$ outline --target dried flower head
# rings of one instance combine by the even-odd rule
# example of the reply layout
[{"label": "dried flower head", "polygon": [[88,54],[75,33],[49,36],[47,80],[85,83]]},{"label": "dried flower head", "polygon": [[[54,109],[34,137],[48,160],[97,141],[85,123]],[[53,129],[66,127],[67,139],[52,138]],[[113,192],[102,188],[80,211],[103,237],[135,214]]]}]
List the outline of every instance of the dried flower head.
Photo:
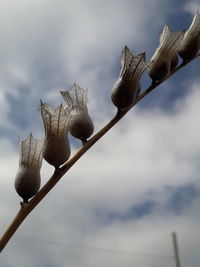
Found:
[{"label": "dried flower head", "polygon": [[142,74],[148,66],[151,63],[147,62],[146,63],[145,53],[142,53],[136,56],[125,46],[125,47],[122,52],[121,59],[121,69],[119,77],[116,82],[112,90],[111,97],[111,99],[114,105],[120,110],[122,110],[128,108],[132,105],[133,105],[136,99],[136,98],[140,91],[140,79]]},{"label": "dried flower head", "polygon": [[64,108],[71,114],[71,118],[69,126],[69,130],[72,136],[76,137],[84,142],[91,136],[94,130],[94,126],[92,121],[88,113],[87,105],[88,101],[87,96],[87,89],[84,89],[75,84],[74,84],[70,90],[66,91],[61,91],[61,94],[67,104],[68,105]]},{"label": "dried flower head", "polygon": [[168,26],[169,25],[165,25],[162,33],[160,36],[160,43],[154,54],[151,59],[152,63],[148,68],[148,72],[153,81],[160,80],[164,78],[170,71],[172,69],[178,64],[178,58],[176,54],[177,50],[178,47],[182,39],[184,32],[184,31],[177,32],[173,32],[172,33]]},{"label": "dried flower head", "polygon": [[40,171],[42,163],[42,151],[43,139],[39,140],[40,139],[36,139],[30,134],[28,138],[23,141],[20,140],[20,149],[19,166],[17,174],[15,180],[15,188],[18,194],[23,198],[24,202],[27,202],[29,198],[33,197],[36,194],[40,187],[41,178],[40,177]]},{"label": "dried flower head", "polygon": [[193,18],[191,25],[185,33],[178,49],[179,54],[183,59],[184,60],[189,60],[195,56],[198,52],[200,48],[200,16],[199,11],[197,11]]},{"label": "dried flower head", "polygon": [[55,109],[54,109],[47,104],[41,101],[41,113],[44,125],[45,131],[45,135],[43,149],[43,156],[48,163],[54,166],[57,168],[65,162],[69,158],[71,150],[70,151],[70,146],[67,134],[68,134],[68,127],[70,119],[70,115],[64,109],[62,104],[60,105]]}]

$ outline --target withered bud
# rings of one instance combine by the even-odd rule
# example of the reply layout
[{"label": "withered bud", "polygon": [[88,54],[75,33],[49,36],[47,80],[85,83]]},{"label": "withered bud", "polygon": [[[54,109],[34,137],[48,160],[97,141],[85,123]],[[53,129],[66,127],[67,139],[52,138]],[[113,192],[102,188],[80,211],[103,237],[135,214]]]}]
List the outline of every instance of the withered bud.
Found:
[{"label": "withered bud", "polygon": [[191,59],[199,52],[200,46],[200,16],[199,11],[197,11],[193,18],[191,25],[185,33],[178,49],[178,52],[181,57],[186,61]]},{"label": "withered bud", "polygon": [[41,113],[44,125],[45,131],[45,135],[43,149],[43,156],[46,161],[50,164],[57,168],[65,162],[66,162],[70,155],[71,151],[69,142],[67,134],[68,134],[68,129],[70,118],[70,114],[67,113],[64,109],[62,104],[60,105],[55,109],[54,109],[47,104],[41,101]]},{"label": "withered bud", "polygon": [[69,130],[72,136],[76,137],[84,142],[91,136],[94,130],[94,126],[92,120],[89,115],[87,107],[88,100],[87,95],[87,90],[80,87],[76,84],[74,84],[70,90],[66,91],[60,91],[61,94],[67,105],[64,109],[71,114],[71,119],[69,125]]},{"label": "withered bud", "polygon": [[40,187],[41,179],[40,175],[40,171],[42,163],[42,150],[43,140],[36,139],[30,134],[28,138],[22,141],[20,139],[20,147],[19,166],[17,174],[15,180],[15,188],[18,194],[23,198],[24,202],[27,202],[29,198],[33,197],[38,191]]},{"label": "withered bud", "polygon": [[148,72],[153,81],[161,80],[162,79],[174,68],[175,68],[178,63],[178,58],[176,54],[177,50],[178,47],[183,37],[184,31],[177,32],[173,32],[172,33],[168,26],[169,25],[165,25],[162,33],[160,36],[160,43],[154,54],[151,59],[152,63],[148,68]]},{"label": "withered bud", "polygon": [[148,66],[150,62],[146,62],[145,55],[145,53],[142,53],[136,56],[125,46],[125,47],[122,52],[121,59],[121,70],[118,78],[112,90],[111,95],[111,99],[114,105],[120,110],[126,109],[128,108],[135,103],[136,98],[140,91],[140,79],[142,74]]}]

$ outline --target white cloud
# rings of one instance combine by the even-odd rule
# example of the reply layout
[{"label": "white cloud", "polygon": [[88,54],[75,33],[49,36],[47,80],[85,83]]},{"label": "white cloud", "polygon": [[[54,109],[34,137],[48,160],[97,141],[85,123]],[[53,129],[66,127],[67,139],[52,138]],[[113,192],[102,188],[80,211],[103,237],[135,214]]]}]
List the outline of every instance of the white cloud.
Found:
[{"label": "white cloud", "polygon": [[[82,261],[82,266],[95,265],[116,266],[136,264],[147,266],[174,266],[171,258],[147,256],[150,254],[172,256],[171,231],[176,230],[180,236],[183,261],[198,266],[198,254],[189,249],[199,243],[195,235],[198,229],[199,216],[197,210],[199,199],[195,200],[183,213],[178,216],[164,208],[169,196],[167,191],[162,191],[166,185],[179,186],[190,183],[199,188],[198,176],[199,172],[197,163],[199,156],[199,126],[196,122],[196,116],[199,112],[198,100],[200,95],[196,81],[184,101],[177,102],[177,112],[172,115],[166,115],[156,107],[149,112],[136,109],[132,111],[83,157],[70,171],[30,217],[26,221],[18,232],[19,236],[13,239],[3,255],[3,259],[12,252],[16,257],[15,263],[8,259],[10,266],[17,264],[24,266],[29,262],[39,266],[49,258],[51,262],[60,266],[66,266],[66,250],[69,255],[69,263],[73,266],[78,266]],[[106,222],[102,216],[114,211],[122,212],[142,202],[146,199],[152,199],[159,204],[153,212],[139,219]],[[30,236],[44,240],[58,240],[60,244],[53,244],[20,238],[20,235]],[[136,254],[115,252],[111,250],[134,251]],[[17,207],[17,195],[9,205]],[[48,167],[46,163],[43,173],[47,178],[46,171]],[[98,250],[94,248],[103,248],[111,251]],[[22,260],[21,251],[26,255]],[[4,221],[9,216],[4,212],[5,216]],[[9,167],[6,176],[9,178]],[[9,154],[14,154],[11,149]],[[37,255],[37,261],[33,260]]]},{"label": "white cloud", "polygon": [[[139,255],[144,254],[172,255],[170,232],[177,229],[180,239],[181,256],[184,265],[198,267],[199,261],[198,251],[199,243],[198,239],[199,217],[198,213],[199,199],[194,199],[178,216],[165,206],[170,196],[165,186],[179,187],[190,184],[199,189],[199,141],[200,129],[196,118],[199,113],[199,80],[188,83],[191,88],[188,94],[175,103],[172,112],[167,113],[156,106],[151,108],[135,108],[100,141],[86,153],[25,221],[7,247],[2,255],[3,266],[31,266],[70,266],[75,267],[84,266],[131,266],[166,267],[173,266],[175,262],[168,258]],[[120,52],[126,42],[137,54],[148,47],[149,52],[158,41],[158,35],[172,8],[168,2],[159,0],[149,1],[87,1],[87,5],[84,1],[10,1],[0,2],[0,31],[1,35],[0,54],[1,116],[0,123],[5,131],[9,129],[15,134],[17,130],[24,135],[34,128],[34,136],[43,134],[43,129],[36,112],[40,98],[55,105],[61,100],[57,89],[68,89],[75,80],[82,87],[89,87],[90,110],[97,129],[114,114],[115,110],[110,101],[110,90],[118,74]],[[0,194],[1,198],[1,232],[5,229],[18,209],[20,199],[14,191],[14,178],[17,170],[18,156],[12,138],[4,135],[0,140],[1,154],[0,158],[1,170]],[[155,208],[147,215],[137,219],[105,221],[106,216],[114,212],[124,214],[132,208],[145,202],[147,199],[155,202]],[[53,170],[45,161],[42,170],[43,183],[49,178]],[[132,251],[137,254],[123,253],[94,249],[98,248]],[[7,115],[11,112],[21,115],[14,121]],[[24,126],[20,124],[20,116],[26,117],[27,121]],[[14,104],[8,101],[7,93],[13,97]],[[43,241],[25,238],[23,236],[32,237]],[[57,245],[47,240],[58,241]],[[175,88],[174,80],[169,84]],[[182,83],[181,91],[186,85]],[[155,16],[157,21],[152,22]]]},{"label": "white cloud", "polygon": [[[150,2],[140,1],[117,1],[119,2],[111,1],[103,3],[99,1],[88,1],[86,5],[83,1],[48,1],[44,0],[40,1],[11,1],[1,1],[0,31],[1,35],[0,54],[1,61],[0,66],[1,71],[0,76],[0,83],[2,90],[23,100],[21,92],[23,87],[25,97],[28,98],[23,101],[29,102],[29,107],[38,105],[38,99],[42,98],[56,103],[61,100],[57,90],[62,89],[67,89],[75,82],[90,89],[89,94],[93,104],[92,108],[96,111],[97,102],[100,107],[104,107],[104,102],[110,98],[109,91],[113,85],[114,81],[113,72],[114,65],[118,59],[124,44],[135,45],[129,49],[134,49],[135,53],[139,53],[147,49],[158,36],[157,31],[161,31],[163,22],[163,15],[167,13],[169,9],[165,1],[155,0]],[[156,16],[157,20],[155,24],[150,23],[150,20]],[[167,8],[156,10],[160,3]]]}]

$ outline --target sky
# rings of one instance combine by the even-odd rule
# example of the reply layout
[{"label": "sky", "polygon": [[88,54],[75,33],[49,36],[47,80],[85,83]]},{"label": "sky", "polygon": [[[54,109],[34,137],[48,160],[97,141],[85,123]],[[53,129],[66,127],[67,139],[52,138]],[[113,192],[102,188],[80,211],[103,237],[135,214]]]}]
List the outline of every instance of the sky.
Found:
[{"label": "sky", "polygon": [[[66,267],[122,267],[136,266],[141,267],[175,267],[171,233],[176,231],[178,238],[182,267],[190,266],[199,267],[200,257],[199,249],[200,199],[199,165],[200,161],[200,126],[198,121],[200,94],[199,59],[197,58],[153,91],[139,103],[80,159],[27,218],[10,241],[1,255],[0,263],[1,267]],[[88,89],[88,108],[97,132],[115,115],[116,109],[110,98],[112,88],[119,74],[121,52],[125,45],[136,54],[146,51],[146,56],[149,61],[159,43],[159,36],[166,22],[173,32],[188,28],[196,10],[200,8],[200,0],[148,0],[110,0],[106,1],[94,0],[0,0],[0,151],[0,233],[3,233],[19,209],[21,200],[14,188],[14,181],[18,166],[19,154],[18,136],[24,139],[32,132],[35,138],[43,138],[44,130],[39,110],[40,99],[56,108],[62,101],[59,91],[70,89],[75,81],[80,86]],[[44,161],[41,170],[43,185],[50,177],[54,168]],[[145,72],[141,79],[142,91],[152,82]],[[80,145],[79,141],[69,137],[73,154]]]}]

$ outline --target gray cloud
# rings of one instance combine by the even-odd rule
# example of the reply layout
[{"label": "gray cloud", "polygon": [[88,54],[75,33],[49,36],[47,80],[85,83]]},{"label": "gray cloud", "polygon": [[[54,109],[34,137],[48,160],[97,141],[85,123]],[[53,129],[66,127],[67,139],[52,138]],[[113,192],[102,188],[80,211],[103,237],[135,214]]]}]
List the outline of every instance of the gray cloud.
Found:
[{"label": "gray cloud", "polygon": [[[192,260],[194,267],[198,266],[198,254],[188,248],[195,246],[199,241],[193,236],[198,229],[199,216],[197,210],[199,200],[198,196],[192,193],[190,188],[195,191],[199,188],[198,169],[199,148],[198,143],[199,130],[194,115],[199,113],[199,91],[195,83],[191,92],[184,101],[177,102],[177,112],[172,115],[166,114],[155,108],[151,113],[138,110],[133,111],[109,134],[87,154],[70,171],[22,226],[8,246],[2,256],[10,266],[25,265],[29,262],[31,267],[36,264],[40,266],[51,264],[65,267],[66,261],[72,266],[78,266],[81,262],[83,266],[96,263],[97,267],[104,263],[107,266],[119,264],[141,264],[151,266],[168,266],[173,263],[170,236],[171,231],[177,230],[180,237],[184,263]],[[5,166],[4,178],[6,182],[3,188],[10,195],[6,198],[12,197],[8,203],[7,212],[3,212],[3,225],[6,226],[7,220],[15,211],[19,205],[19,198],[7,189],[12,186],[10,177],[15,173]],[[128,216],[123,220],[123,215],[134,207],[141,207],[149,199],[156,204],[154,209],[140,217]],[[118,219],[108,221],[102,220],[102,211],[106,214],[114,213],[119,215]],[[44,164],[43,176],[45,180],[51,172],[48,166]],[[178,214],[173,212],[175,207],[179,204],[186,207]],[[8,152],[8,160],[13,152],[7,148]],[[114,251],[133,251],[133,254]],[[24,238],[23,236],[38,238],[39,240]],[[173,199],[179,191],[179,199]],[[9,257],[10,253],[15,256],[15,260]],[[5,198],[3,197],[2,205],[4,205]]]},{"label": "gray cloud", "polygon": [[[187,266],[199,267],[199,243],[197,234],[199,226],[199,198],[195,190],[191,192],[182,190],[189,185],[199,191],[199,126],[197,122],[199,112],[199,81],[191,76],[187,83],[178,79],[173,78],[147,97],[152,104],[136,107],[80,160],[27,219],[10,242],[1,256],[3,267],[28,266],[73,266],[128,266],[169,267],[173,264],[170,232],[177,229],[179,235],[182,261]],[[0,32],[2,41],[0,45],[0,92],[1,132],[0,147],[3,152],[0,157],[1,171],[0,187],[1,233],[18,209],[20,200],[14,190],[13,183],[17,168],[18,158],[18,150],[17,135],[27,136],[30,130],[37,136],[43,135],[43,128],[37,108],[40,98],[55,106],[62,101],[57,89],[69,89],[75,80],[80,86],[89,87],[90,111],[95,122],[96,130],[114,114],[115,110],[110,101],[110,90],[117,76],[120,67],[119,60],[121,50],[125,43],[138,54],[147,49],[148,59],[158,43],[159,33],[171,12],[181,12],[174,2],[157,0],[149,1],[110,1],[106,2],[94,1],[48,1],[0,1]],[[129,212],[149,202],[153,203],[148,212],[143,212],[142,216],[132,216]],[[44,162],[42,170],[43,184],[50,176],[53,169]],[[162,100],[169,93],[168,106],[173,112],[166,112],[166,108],[161,108]],[[175,97],[173,90],[186,90],[180,100],[169,101]],[[182,213],[174,213],[177,190],[180,190],[177,205],[181,205]],[[103,217],[110,214],[118,214],[117,219],[106,222]],[[125,220],[121,220],[120,216],[126,216]]]}]

